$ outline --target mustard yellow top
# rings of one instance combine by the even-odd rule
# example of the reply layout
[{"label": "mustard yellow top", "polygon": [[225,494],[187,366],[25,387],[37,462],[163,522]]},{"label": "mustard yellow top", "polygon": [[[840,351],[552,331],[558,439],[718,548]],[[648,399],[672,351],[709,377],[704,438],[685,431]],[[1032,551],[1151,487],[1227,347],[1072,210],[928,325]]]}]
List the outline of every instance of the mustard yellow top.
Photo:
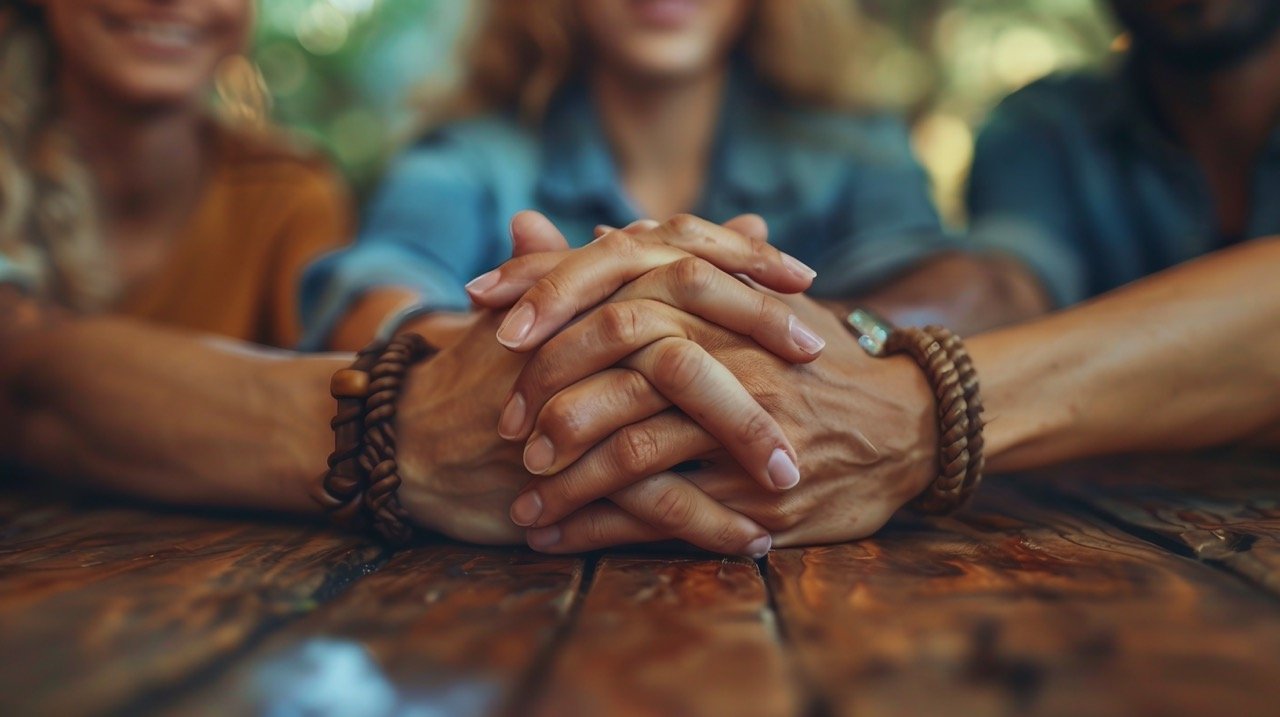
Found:
[{"label": "mustard yellow top", "polygon": [[302,270],[317,256],[346,242],[352,232],[353,212],[351,198],[339,177],[321,159],[305,156],[263,138],[225,131],[217,132],[215,165],[203,196],[159,271],[128,291],[113,308],[114,312],[156,322],[289,349],[297,345],[301,332],[296,298]]}]

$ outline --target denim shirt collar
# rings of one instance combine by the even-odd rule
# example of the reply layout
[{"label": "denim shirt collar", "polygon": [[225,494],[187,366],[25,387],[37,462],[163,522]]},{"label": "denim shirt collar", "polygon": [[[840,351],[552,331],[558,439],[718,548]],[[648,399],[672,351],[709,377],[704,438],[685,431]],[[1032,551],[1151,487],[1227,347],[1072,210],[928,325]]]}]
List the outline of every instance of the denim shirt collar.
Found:
[{"label": "denim shirt collar", "polygon": [[[548,112],[542,134],[543,169],[535,187],[540,198],[567,209],[592,207],[604,208],[621,221],[633,219],[637,211],[627,199],[599,116],[583,82],[575,82],[563,91]],[[734,194],[735,203],[744,201],[750,206],[765,205],[789,195],[792,188],[787,156],[769,125],[776,111],[769,107],[768,93],[741,65],[734,66],[727,84],[705,188],[700,205],[713,200],[712,194],[723,191]]]}]

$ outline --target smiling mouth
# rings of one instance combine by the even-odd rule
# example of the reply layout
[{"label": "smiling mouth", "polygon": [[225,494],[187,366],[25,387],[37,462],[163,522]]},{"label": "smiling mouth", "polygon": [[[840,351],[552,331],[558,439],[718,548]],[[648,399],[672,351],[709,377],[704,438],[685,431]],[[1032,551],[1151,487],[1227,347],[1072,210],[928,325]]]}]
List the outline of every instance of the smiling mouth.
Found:
[{"label": "smiling mouth", "polygon": [[182,50],[194,47],[202,38],[202,32],[190,23],[165,20],[133,20],[112,18],[108,22],[109,27],[131,38],[161,49]]}]

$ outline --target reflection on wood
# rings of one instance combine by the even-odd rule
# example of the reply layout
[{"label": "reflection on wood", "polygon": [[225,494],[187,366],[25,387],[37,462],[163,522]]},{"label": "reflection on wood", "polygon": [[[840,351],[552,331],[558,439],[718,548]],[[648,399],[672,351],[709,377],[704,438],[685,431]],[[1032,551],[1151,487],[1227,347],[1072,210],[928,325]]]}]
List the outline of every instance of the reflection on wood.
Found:
[{"label": "reflection on wood", "polygon": [[0,646],[9,658],[0,672],[0,713],[70,715],[122,710],[149,692],[170,689],[216,660],[233,653],[260,631],[314,608],[317,600],[374,565],[383,551],[362,540],[298,525],[262,525],[237,520],[122,509],[86,510],[35,501],[25,511],[0,511],[7,518],[0,546]]},{"label": "reflection on wood", "polygon": [[407,549],[313,614],[281,630],[219,680],[170,709],[175,714],[190,714],[443,715],[458,716],[494,714],[517,696],[522,680],[549,646],[579,590],[583,562],[576,558],[539,557],[529,552],[439,545]]},{"label": "reflection on wood", "polygon": [[1126,526],[1153,533],[1174,544],[1179,544],[1202,560],[1217,562],[1280,596],[1280,455],[1257,453],[1237,453],[1217,456],[1142,457],[1076,464],[1053,472],[1049,477],[1055,488],[1085,502]]},{"label": "reflection on wood", "polygon": [[545,717],[725,715],[742,717],[796,714],[799,697],[771,621],[765,587],[755,563],[742,559],[613,556],[599,561],[590,591],[571,632],[553,664],[550,680],[534,713]]},{"label": "reflection on wood", "polygon": [[1232,454],[1098,462],[988,483],[971,512],[932,523],[900,521],[873,539],[845,545],[778,551],[767,562],[777,624],[764,581],[751,561],[653,554],[607,555],[587,579],[582,559],[432,542],[388,556],[370,543],[303,524],[53,501],[8,491],[0,495],[0,709],[0,714],[424,714],[571,717],[579,715],[1046,715],[1274,715],[1280,692],[1280,460]]},{"label": "reflection on wood", "polygon": [[1071,516],[1020,497],[1000,481],[992,481],[970,513],[928,527],[899,525],[861,543],[775,552],[768,565],[781,621],[807,676],[816,684],[833,715],[986,714],[1077,715],[1273,715],[1280,700],[1280,607],[1262,594],[1209,568],[1173,555],[1095,520]]}]

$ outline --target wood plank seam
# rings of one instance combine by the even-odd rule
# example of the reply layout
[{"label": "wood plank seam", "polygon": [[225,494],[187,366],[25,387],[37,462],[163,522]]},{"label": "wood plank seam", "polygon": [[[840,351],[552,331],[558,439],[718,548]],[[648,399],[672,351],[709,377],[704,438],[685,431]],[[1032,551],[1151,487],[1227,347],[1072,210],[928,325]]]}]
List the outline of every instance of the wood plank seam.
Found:
[{"label": "wood plank seam", "polygon": [[1027,483],[1014,488],[1041,506],[1065,506],[1120,529],[1126,533],[1180,557],[1186,558],[1205,565],[1263,594],[1270,600],[1280,601],[1280,594],[1248,573],[1240,570],[1232,558],[1237,558],[1246,553],[1256,536],[1241,536],[1234,546],[1242,551],[1224,554],[1215,550],[1198,550],[1187,544],[1133,522],[1093,504],[1088,501],[1047,484],[1033,484]]},{"label": "wood plank seam", "polygon": [[784,650],[790,679],[799,686],[805,702],[801,706],[800,717],[828,717],[834,713],[833,707],[828,703],[825,694],[802,666],[797,658],[792,639],[779,609],[773,582],[770,578],[767,556],[756,561],[766,592],[766,608],[764,617],[775,637]]},{"label": "wood plank seam", "polygon": [[532,666],[512,691],[508,702],[495,713],[501,717],[520,717],[527,712],[529,705],[535,704],[541,697],[544,690],[548,687],[549,679],[557,654],[570,637],[589,591],[594,583],[596,568],[602,555],[596,554],[585,559],[582,577],[566,613],[551,638],[546,641],[532,662]]}]

